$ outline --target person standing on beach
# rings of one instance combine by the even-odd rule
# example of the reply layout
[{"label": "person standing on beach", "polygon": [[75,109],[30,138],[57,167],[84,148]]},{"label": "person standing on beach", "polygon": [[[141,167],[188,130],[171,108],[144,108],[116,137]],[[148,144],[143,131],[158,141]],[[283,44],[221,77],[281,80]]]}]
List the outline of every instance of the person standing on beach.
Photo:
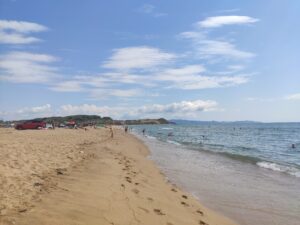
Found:
[{"label": "person standing on beach", "polygon": [[142,130],[143,135],[145,135],[145,129]]},{"label": "person standing on beach", "polygon": [[114,135],[112,127],[110,127],[111,137],[112,139]]}]

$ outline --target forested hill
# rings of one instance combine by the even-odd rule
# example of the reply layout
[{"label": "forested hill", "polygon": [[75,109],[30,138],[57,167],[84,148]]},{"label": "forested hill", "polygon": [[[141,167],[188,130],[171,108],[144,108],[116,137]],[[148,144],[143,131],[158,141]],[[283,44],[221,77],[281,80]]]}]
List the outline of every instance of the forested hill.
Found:
[{"label": "forested hill", "polygon": [[[97,115],[69,115],[71,116],[57,117],[50,117],[36,118],[31,120],[39,121],[43,121],[48,123],[52,123],[59,124],[71,121],[75,121],[78,124],[87,124],[85,125],[92,124],[105,124],[124,125],[124,124],[129,125],[150,124],[169,124],[169,121],[163,118],[155,119],[148,119],[128,120],[114,120],[110,117],[101,117]],[[12,121],[15,122],[22,122],[26,120],[21,120],[19,121]]]}]

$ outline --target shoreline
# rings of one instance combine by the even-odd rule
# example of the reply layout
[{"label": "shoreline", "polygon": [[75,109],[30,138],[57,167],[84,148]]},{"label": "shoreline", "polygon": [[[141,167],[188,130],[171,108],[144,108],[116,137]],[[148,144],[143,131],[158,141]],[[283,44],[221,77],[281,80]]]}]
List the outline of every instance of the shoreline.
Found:
[{"label": "shoreline", "polygon": [[136,135],[142,139],[151,151],[151,158],[168,177],[172,182],[177,184],[182,188],[195,196],[200,202],[219,213],[225,215],[239,223],[248,225],[257,224],[285,224],[296,225],[299,221],[299,190],[300,185],[299,180],[293,176],[261,168],[253,164],[233,159],[217,154],[210,154],[210,152],[194,150],[184,145],[179,145],[154,137],[155,138],[139,135],[141,132]]},{"label": "shoreline", "polygon": [[[43,131],[18,131],[10,130],[10,135],[26,135],[30,146],[40,139],[40,135],[46,137],[50,136],[55,139],[60,136],[69,141],[79,137],[82,139],[74,141],[80,146],[73,146],[76,150],[74,155],[66,155],[70,158],[80,155],[77,161],[62,170],[58,170],[47,178],[52,185],[48,186],[46,181],[42,181],[36,186],[37,182],[31,180],[31,185],[42,190],[38,198],[30,200],[26,208],[16,208],[6,215],[0,215],[0,224],[50,224],[116,224],[163,224],[167,225],[184,224],[219,224],[230,225],[236,224],[229,219],[204,207],[191,195],[182,191],[167,181],[165,177],[154,162],[147,157],[150,152],[141,140],[130,134],[126,134],[119,129],[115,129],[114,139],[109,139],[109,131],[105,129],[73,130],[58,129]],[[72,147],[68,145],[65,150]],[[60,157],[58,153],[55,157]],[[49,155],[48,160],[52,160]],[[32,154],[31,158],[36,157]]]}]

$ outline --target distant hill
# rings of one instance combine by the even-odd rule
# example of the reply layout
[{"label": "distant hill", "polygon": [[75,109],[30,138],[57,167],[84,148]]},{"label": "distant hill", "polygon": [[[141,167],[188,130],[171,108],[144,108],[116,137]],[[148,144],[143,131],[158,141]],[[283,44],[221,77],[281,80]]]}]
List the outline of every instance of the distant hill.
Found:
[{"label": "distant hill", "polygon": [[[31,119],[31,120],[42,121],[49,123],[54,123],[58,125],[59,124],[71,121],[75,121],[76,123],[85,126],[83,125],[102,124],[107,124],[122,125],[126,124],[127,125],[151,124],[169,124],[169,121],[163,118],[155,119],[147,119],[127,120],[114,120],[110,117],[101,117],[97,115],[69,115],[71,116],[59,117],[47,117]],[[9,121],[11,122],[15,122],[17,123],[27,121],[25,120],[20,120],[18,121]]]},{"label": "distant hill", "polygon": [[187,120],[174,119],[169,121],[169,122],[174,123],[180,125],[201,125],[218,124],[248,124],[259,123],[261,122],[251,121],[203,121]]},{"label": "distant hill", "polygon": [[[78,124],[86,125],[91,124],[111,124],[113,123],[113,119],[109,117],[101,117],[97,115],[69,115],[71,116],[57,117],[47,117],[31,119],[31,121],[35,121],[33,120],[39,121],[43,121],[48,123],[52,123],[53,122],[56,124],[60,124],[65,122],[74,121]],[[16,122],[22,122],[27,120],[21,120],[19,121],[13,121]]]},{"label": "distant hill", "polygon": [[124,120],[114,121],[114,124],[120,124],[133,125],[150,124],[167,124],[171,123],[167,120],[163,118],[158,118],[160,119],[146,119],[130,120]]}]

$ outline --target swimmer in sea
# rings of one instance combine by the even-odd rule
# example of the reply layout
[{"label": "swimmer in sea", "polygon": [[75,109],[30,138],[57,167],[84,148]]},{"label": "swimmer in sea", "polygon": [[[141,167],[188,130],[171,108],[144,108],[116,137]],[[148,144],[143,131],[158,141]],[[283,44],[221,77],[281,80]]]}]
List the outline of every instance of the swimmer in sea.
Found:
[{"label": "swimmer in sea", "polygon": [[174,135],[173,134],[171,131],[169,134],[168,132],[168,135],[169,137]]}]

